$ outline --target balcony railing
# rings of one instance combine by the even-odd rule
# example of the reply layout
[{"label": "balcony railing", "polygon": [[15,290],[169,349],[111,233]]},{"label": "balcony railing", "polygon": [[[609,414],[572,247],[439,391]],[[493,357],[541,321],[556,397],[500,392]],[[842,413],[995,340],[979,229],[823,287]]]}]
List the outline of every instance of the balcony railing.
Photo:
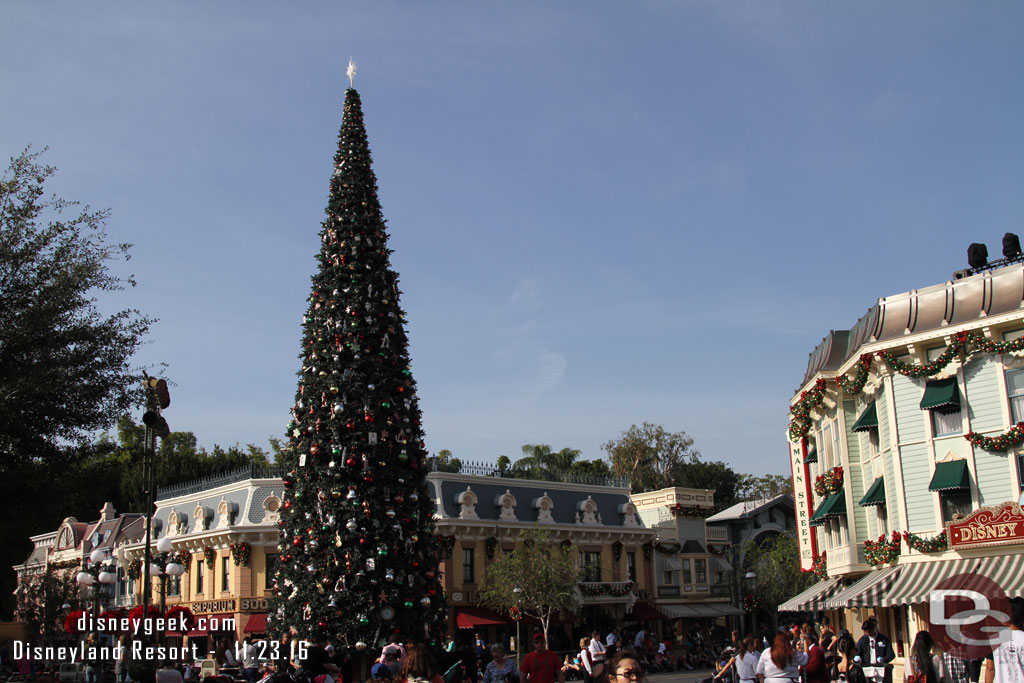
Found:
[{"label": "balcony railing", "polygon": [[728,529],[724,527],[718,527],[706,526],[706,538],[708,542],[729,542]]}]

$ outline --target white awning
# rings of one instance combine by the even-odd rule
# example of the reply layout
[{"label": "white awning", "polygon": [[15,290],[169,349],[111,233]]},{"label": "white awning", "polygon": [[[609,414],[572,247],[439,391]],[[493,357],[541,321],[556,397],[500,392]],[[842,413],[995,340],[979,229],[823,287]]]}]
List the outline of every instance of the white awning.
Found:
[{"label": "white awning", "polygon": [[665,557],[664,560],[664,565],[667,571],[681,571],[682,568],[679,560],[675,558]]},{"label": "white awning", "polygon": [[715,559],[717,565],[720,571],[729,572],[733,571],[733,568],[726,559],[720,556],[716,556]]},{"label": "white awning", "polygon": [[841,579],[837,576],[816,583],[796,596],[778,606],[777,612],[786,612],[816,611],[824,608],[824,601],[842,589]]},{"label": "white awning", "polygon": [[825,607],[829,609],[857,607],[871,607],[875,605],[883,593],[889,592],[893,583],[899,576],[901,567],[887,567],[880,570],[873,571],[864,576],[847,588],[839,591],[825,601]]}]

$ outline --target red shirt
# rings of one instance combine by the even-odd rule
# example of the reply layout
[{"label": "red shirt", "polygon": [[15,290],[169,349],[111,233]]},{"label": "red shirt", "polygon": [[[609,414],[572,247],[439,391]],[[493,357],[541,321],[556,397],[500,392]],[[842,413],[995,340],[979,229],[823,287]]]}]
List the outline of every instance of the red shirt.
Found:
[{"label": "red shirt", "polygon": [[808,661],[805,666],[806,678],[807,683],[827,683],[830,679],[829,673],[826,666],[823,649],[817,644],[813,644],[808,650]]},{"label": "red shirt", "polygon": [[546,650],[542,653],[535,651],[526,655],[523,660],[521,670],[524,674],[528,675],[530,683],[554,683],[561,666],[561,662],[558,656],[550,650]]}]

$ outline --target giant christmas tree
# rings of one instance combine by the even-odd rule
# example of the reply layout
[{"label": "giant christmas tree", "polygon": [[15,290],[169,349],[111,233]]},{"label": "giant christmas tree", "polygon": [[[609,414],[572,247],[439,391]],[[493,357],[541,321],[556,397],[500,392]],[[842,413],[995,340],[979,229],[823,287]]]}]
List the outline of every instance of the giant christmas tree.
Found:
[{"label": "giant christmas tree", "polygon": [[357,651],[391,641],[428,642],[439,637],[445,612],[438,568],[440,556],[432,518],[434,507],[427,489],[423,437],[396,274],[390,265],[387,231],[378,199],[359,95],[353,87],[347,91],[318,261],[303,327],[301,366],[289,437],[276,590],[270,616],[272,631],[295,629],[301,638],[324,636]]}]

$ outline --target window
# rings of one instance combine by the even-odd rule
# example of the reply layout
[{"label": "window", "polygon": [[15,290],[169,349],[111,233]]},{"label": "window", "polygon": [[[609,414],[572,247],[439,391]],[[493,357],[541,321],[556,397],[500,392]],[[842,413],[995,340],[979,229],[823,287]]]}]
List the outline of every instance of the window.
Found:
[{"label": "window", "polygon": [[179,596],[181,593],[181,576],[171,576],[167,579],[166,587],[167,587],[167,596]]},{"label": "window", "polygon": [[663,585],[675,585],[675,578],[674,576],[675,572],[670,570],[663,571]]},{"label": "window", "polygon": [[626,556],[627,563],[626,570],[627,579],[636,583],[636,552],[629,552]]},{"label": "window", "polygon": [[196,558],[195,566],[196,586],[196,593],[201,595],[204,591],[204,571],[205,565],[202,558]]},{"label": "window", "polygon": [[462,564],[463,578],[463,583],[474,583],[474,557],[473,548],[463,548],[463,560]]},{"label": "window", "polygon": [[681,559],[682,573],[682,582],[686,584],[692,583],[691,563],[690,559]]},{"label": "window", "polygon": [[832,435],[832,423],[824,422],[821,428],[821,436],[818,440],[822,447],[819,453],[819,464],[823,471],[826,469],[831,469],[834,465],[834,455]]},{"label": "window", "polygon": [[880,534],[888,534],[889,530],[887,520],[887,511],[885,505],[876,505],[877,524]]},{"label": "window", "polygon": [[962,429],[962,424],[961,411],[957,410],[948,412],[941,412],[938,410],[931,410],[931,416],[935,437],[961,433]]},{"label": "window", "polygon": [[222,562],[222,591],[227,593],[230,589],[230,557],[226,556],[221,558]]},{"label": "window", "polygon": [[696,583],[701,584],[707,584],[707,559],[695,559],[694,563],[695,569]]},{"label": "window", "polygon": [[939,492],[943,523],[953,522],[954,516],[958,514],[966,517],[972,510],[972,503],[970,489],[955,489]]},{"label": "window", "polygon": [[264,590],[272,590],[274,585],[279,556],[278,554],[266,554],[266,566]]},{"label": "window", "polygon": [[1024,420],[1024,369],[1006,371],[1007,391],[1010,405],[1011,421],[1014,425]]},{"label": "window", "polygon": [[878,430],[873,429],[867,431],[868,441],[868,449],[869,457],[874,457],[878,455],[879,451],[879,439]]},{"label": "window", "polygon": [[581,553],[581,566],[583,577],[583,581],[588,582],[601,582],[600,552],[593,552],[585,551]]}]

